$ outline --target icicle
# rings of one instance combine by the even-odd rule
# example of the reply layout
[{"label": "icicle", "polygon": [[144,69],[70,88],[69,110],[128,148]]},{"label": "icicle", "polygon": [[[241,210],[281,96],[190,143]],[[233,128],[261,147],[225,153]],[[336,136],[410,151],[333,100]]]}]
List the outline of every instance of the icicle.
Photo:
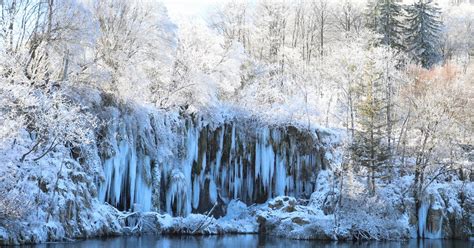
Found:
[{"label": "icicle", "polygon": [[231,149],[232,151],[235,150],[235,130],[236,132],[235,127],[235,125],[232,125],[231,138]]},{"label": "icicle", "polygon": [[114,197],[111,202],[115,205],[119,204],[120,200],[122,186],[125,180],[124,176],[124,172],[126,171],[127,160],[128,146],[127,142],[124,140],[120,142],[120,143],[117,156],[115,156],[114,161],[114,172],[113,179],[114,177],[113,187],[111,191],[112,191]]},{"label": "icicle", "polygon": [[166,198],[166,211],[173,214],[172,207],[175,206],[177,215],[184,215],[189,214],[188,212],[187,203],[188,199],[186,187],[187,185],[186,179],[182,172],[177,169],[172,171],[172,176],[170,184],[171,184],[167,191]]},{"label": "icicle", "polygon": [[213,167],[211,173],[214,178],[216,178],[220,175],[218,174],[220,169],[223,152],[224,140],[224,130],[222,130],[220,131],[219,140],[219,148],[218,146],[215,163],[214,169]]},{"label": "icicle", "polygon": [[255,181],[260,176],[261,158],[261,145],[259,141],[259,139],[258,138],[255,147]]},{"label": "icicle", "polygon": [[[136,149],[131,149],[131,156],[129,164],[129,171],[130,191],[130,196],[132,207],[134,207],[133,204],[133,203],[137,202],[135,200],[135,193],[137,181],[136,182],[137,172],[137,156],[135,150]],[[141,192],[139,188],[138,190],[137,188],[138,194],[137,197],[139,197],[138,195],[142,193]]]},{"label": "icicle", "polygon": [[[252,170],[249,169],[251,168],[247,168],[246,172],[247,172],[245,176],[246,178],[245,182],[246,190],[247,196],[246,194],[246,199],[252,199],[254,187],[254,179],[252,174]],[[246,157],[245,156],[246,161],[251,161],[251,154],[249,151]],[[242,197],[244,197],[243,195]]]},{"label": "icicle", "polygon": [[276,167],[275,186],[275,193],[278,197],[278,195],[283,195],[285,194],[286,176],[286,167],[284,158],[285,156],[280,157],[279,155],[276,163],[277,169]]},{"label": "icicle", "polygon": [[209,183],[209,197],[212,204],[214,204],[217,200],[217,190],[215,182],[211,179]]},{"label": "icicle", "polygon": [[[137,134],[131,126],[137,124],[125,118],[118,129],[118,134],[113,133],[116,127],[112,125],[111,134],[111,141],[114,152],[114,156],[104,161],[104,171],[106,182],[99,185],[99,200],[106,201],[115,206],[127,210],[131,208],[136,210],[147,211],[151,209],[152,202],[151,201],[151,160],[149,156],[144,155],[142,151],[138,151],[134,141]],[[119,140],[113,140],[117,136]],[[124,195],[126,191],[128,195]]]},{"label": "icicle", "polygon": [[149,211],[151,210],[152,203],[151,205],[152,190],[151,187],[147,184],[143,177],[147,176],[151,177],[151,175],[147,175],[145,171],[146,168],[150,168],[151,166],[151,160],[149,156],[145,156],[142,162],[142,166],[139,166],[138,173],[139,176],[136,179],[136,191],[134,194],[136,197],[133,203],[132,202],[134,208],[140,208],[134,210]]},{"label": "icicle", "polygon": [[111,159],[107,159],[104,163],[104,168],[105,184],[103,183],[99,189],[99,200],[103,202],[104,202],[109,199],[106,199],[107,193],[109,193],[110,195],[111,190],[114,166],[113,162],[113,158],[109,158]]},{"label": "icicle", "polygon": [[230,190],[226,188],[225,182],[227,182],[227,170],[222,170],[220,178],[221,178],[221,187],[222,189],[226,189],[226,191]]},{"label": "icicle", "polygon": [[268,128],[264,128],[262,134],[262,140],[260,144],[261,148],[260,155],[262,157],[256,160],[260,160],[260,174],[264,188],[267,194],[269,200],[272,196],[272,189],[271,184],[273,177],[274,168],[275,160],[275,156],[272,145],[270,143],[270,132]]},{"label": "icicle", "polygon": [[240,169],[239,170],[239,165],[236,160],[234,163],[234,168],[233,175],[234,173],[233,186],[233,197],[234,199],[238,199],[239,197],[238,192],[239,194],[240,185],[240,181],[239,174],[238,176]]},{"label": "icicle", "polygon": [[197,209],[199,206],[200,187],[199,179],[196,175],[193,181],[193,194],[192,205],[194,209]]},{"label": "icicle", "polygon": [[[197,129],[191,126],[190,126],[187,131],[188,136],[187,137],[186,146],[187,150],[186,151],[187,155],[186,159],[182,165],[182,168],[184,172],[185,185],[181,185],[185,190],[186,194],[184,202],[185,203],[178,205],[184,209],[176,210],[183,215],[187,215],[191,213],[192,205],[192,186],[191,188],[192,170],[193,162],[198,160],[198,155],[199,151],[198,149],[199,137],[199,133]],[[168,213],[172,213],[170,210]]]},{"label": "icicle", "polygon": [[418,211],[418,225],[420,237],[425,237],[426,224],[427,220],[428,212],[429,208],[429,204],[422,202],[420,207]]}]

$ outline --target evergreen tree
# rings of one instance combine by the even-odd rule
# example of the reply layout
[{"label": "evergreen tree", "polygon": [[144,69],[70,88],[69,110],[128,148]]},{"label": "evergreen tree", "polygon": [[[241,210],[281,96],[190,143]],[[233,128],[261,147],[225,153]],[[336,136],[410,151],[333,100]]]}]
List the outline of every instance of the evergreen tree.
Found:
[{"label": "evergreen tree", "polygon": [[431,0],[420,0],[407,8],[407,25],[405,34],[407,38],[406,43],[408,51],[412,54],[413,58],[425,68],[430,68],[441,60],[440,40],[440,34],[442,23],[440,20],[440,9],[433,4]]},{"label": "evergreen tree", "polygon": [[383,37],[381,43],[385,45],[391,46],[392,48],[401,49],[403,48],[401,35],[403,28],[400,19],[402,15],[402,9],[400,5],[393,0],[379,0],[377,6],[379,15],[378,20],[377,32],[384,36]]},{"label": "evergreen tree", "polygon": [[365,11],[365,18],[366,20],[365,24],[366,28],[367,28],[374,31],[377,29],[377,18],[378,14],[377,1],[379,0],[368,0]]},{"label": "evergreen tree", "polygon": [[394,0],[377,0],[375,1],[369,1],[367,8],[368,9],[367,16],[367,27],[382,36],[379,44],[387,45],[398,50],[403,49],[401,34],[403,32],[403,28],[402,24],[400,20],[402,16],[402,7]]},{"label": "evergreen tree", "polygon": [[385,140],[386,136],[385,132],[386,122],[386,102],[382,80],[382,75],[376,71],[374,66],[375,62],[370,59],[365,66],[363,81],[357,86],[357,90],[360,96],[360,101],[356,106],[358,114],[357,123],[357,130],[354,137],[352,148],[355,163],[368,169],[367,181],[369,192],[372,196],[375,192],[375,180],[376,172],[379,171],[382,165],[386,164],[389,158],[389,151]]}]

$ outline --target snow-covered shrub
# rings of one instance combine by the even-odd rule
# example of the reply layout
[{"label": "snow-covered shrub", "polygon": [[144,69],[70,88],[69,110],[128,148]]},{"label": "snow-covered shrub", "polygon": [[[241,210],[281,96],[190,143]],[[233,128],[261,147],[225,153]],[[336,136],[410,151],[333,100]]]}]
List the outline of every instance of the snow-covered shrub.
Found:
[{"label": "snow-covered shrub", "polygon": [[0,159],[1,166],[0,173],[0,225],[6,225],[8,221],[11,221],[23,218],[28,212],[34,208],[34,202],[31,201],[28,196],[29,192],[21,187],[16,187],[16,183],[24,173],[17,166],[12,163],[8,161],[4,161]]},{"label": "snow-covered shrub", "polygon": [[3,124],[0,130],[1,146],[10,145],[12,150],[16,143],[24,143],[28,149],[20,156],[22,161],[34,154],[34,160],[38,160],[42,157],[46,155],[58,145],[66,145],[72,147],[83,145],[88,143],[94,139],[94,135],[93,131],[96,126],[96,121],[94,116],[82,110],[80,106],[72,102],[62,93],[61,89],[57,89],[53,88],[48,91],[34,88],[23,84],[13,84],[8,82],[2,81],[0,91],[0,103],[2,107],[0,109],[0,123]]}]

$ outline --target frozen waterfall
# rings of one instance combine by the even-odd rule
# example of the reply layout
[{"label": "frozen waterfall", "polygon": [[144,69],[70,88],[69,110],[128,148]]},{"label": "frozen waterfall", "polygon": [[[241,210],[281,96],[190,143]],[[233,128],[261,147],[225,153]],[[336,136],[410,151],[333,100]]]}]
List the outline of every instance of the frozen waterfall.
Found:
[{"label": "frozen waterfall", "polygon": [[[188,119],[181,119],[181,125],[176,128],[176,122],[170,122],[168,127],[162,123],[159,127],[150,126],[154,131],[144,133],[159,136],[164,133],[173,134],[173,138],[152,137],[142,138],[139,133],[129,132],[132,128],[123,125],[110,133],[118,132],[118,135],[108,137],[111,141],[111,156],[103,158],[103,164],[105,181],[99,183],[99,199],[109,203],[123,210],[163,210],[174,215],[186,215],[193,212],[201,213],[209,210],[217,201],[225,203],[233,199],[239,199],[247,203],[262,203],[276,196],[283,195],[308,198],[315,189],[315,184],[318,171],[326,165],[323,146],[319,144],[315,132],[300,130],[292,126],[277,127],[242,125],[231,122],[211,128],[210,125],[203,125]],[[154,140],[156,150],[165,147],[172,153],[165,156],[139,145],[139,140]],[[151,174],[158,166],[160,178],[153,178]],[[169,128],[167,132],[155,131],[163,128]],[[167,142],[158,142],[159,138]],[[152,199],[160,199],[153,203]]]},{"label": "frozen waterfall", "polygon": [[[433,209],[437,206],[431,206],[429,203],[423,201],[418,211],[418,225],[420,237],[424,238],[433,239],[442,239],[443,237],[442,233],[443,221],[443,216],[429,215],[430,211],[438,210],[436,211],[442,211],[442,209]],[[431,225],[427,224],[431,217],[430,223]]]}]

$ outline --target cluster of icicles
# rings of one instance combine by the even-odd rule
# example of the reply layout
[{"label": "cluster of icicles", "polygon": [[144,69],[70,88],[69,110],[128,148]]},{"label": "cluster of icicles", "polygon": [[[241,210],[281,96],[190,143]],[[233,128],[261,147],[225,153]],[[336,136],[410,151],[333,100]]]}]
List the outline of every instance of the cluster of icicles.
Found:
[{"label": "cluster of icicles", "polygon": [[428,216],[430,208],[431,207],[429,202],[423,201],[418,211],[418,228],[419,236],[422,238],[435,239],[439,239],[443,238],[442,228],[443,226],[443,219],[442,217],[434,222],[438,225],[436,226],[430,226],[427,224],[428,220]]},{"label": "cluster of icicles", "polygon": [[[138,141],[144,138],[135,137],[128,131],[131,127],[123,126],[117,130],[120,138],[111,142],[112,155],[103,159],[105,181],[99,183],[99,199],[123,210],[165,211],[171,214],[184,216],[190,213],[207,211],[218,201],[225,203],[232,199],[239,199],[247,203],[261,203],[280,195],[289,195],[299,197],[308,197],[314,190],[317,173],[325,164],[323,149],[317,145],[316,135],[308,131],[303,132],[293,127],[269,127],[263,126],[250,128],[230,122],[214,128],[197,124],[189,119],[184,119],[179,132],[173,129],[178,139],[162,139],[169,141],[181,140],[178,145],[157,142],[156,146],[177,146],[167,160],[153,158],[152,152]],[[161,135],[157,132],[149,132],[149,135]],[[156,141],[154,137],[148,139]]]}]

